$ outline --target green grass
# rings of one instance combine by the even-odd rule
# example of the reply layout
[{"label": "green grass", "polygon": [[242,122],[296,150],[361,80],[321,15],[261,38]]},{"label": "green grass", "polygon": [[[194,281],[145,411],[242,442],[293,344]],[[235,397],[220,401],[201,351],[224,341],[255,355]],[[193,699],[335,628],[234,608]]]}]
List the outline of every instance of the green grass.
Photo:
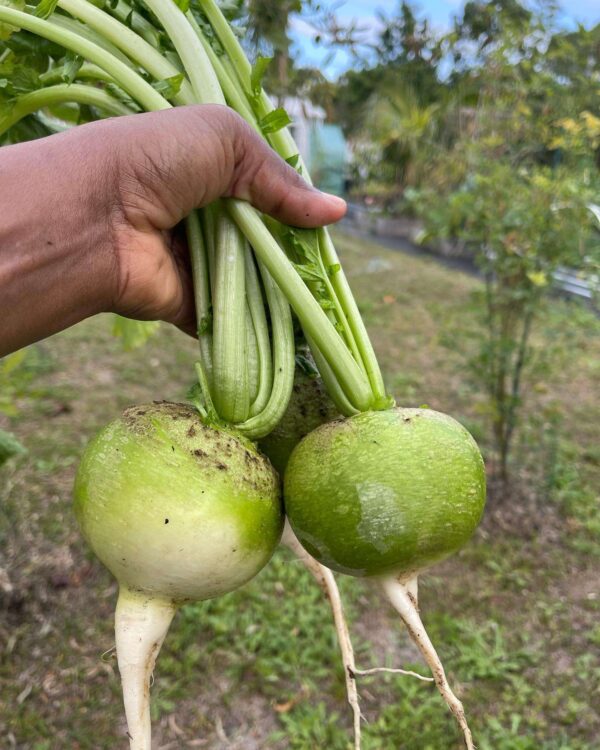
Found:
[{"label": "green grass", "polygon": [[[598,504],[600,424],[597,415],[600,324],[592,314],[571,304],[554,300],[541,325],[556,351],[557,367],[541,369],[529,391],[515,468],[517,484],[513,505],[489,508],[483,527],[463,552],[423,576],[420,593],[423,616],[470,717],[479,750],[589,750],[600,745],[600,720],[595,709],[600,691],[598,562],[600,523]],[[0,427],[11,429],[28,448],[28,455],[14,459],[0,472],[0,569],[0,643],[0,748],[102,750],[126,745],[113,643],[112,614],[117,589],[81,541],[69,505],[76,461],[91,434],[127,404],[158,398],[183,399],[192,378],[195,343],[165,325],[143,351],[125,352],[110,334],[110,322],[103,315],[32,348],[11,391],[12,414],[0,418]],[[279,552],[265,570],[245,588],[220,599],[185,607],[176,618],[157,666],[152,700],[157,748],[178,748],[203,737],[207,748],[287,750],[350,750],[351,719],[345,700],[343,676],[327,605],[307,573],[285,552]],[[484,400],[465,373],[465,358],[474,345],[475,313],[471,296],[479,282],[424,258],[407,257],[353,238],[339,241],[342,257],[371,331],[389,385],[403,405],[428,405],[456,415],[472,430],[489,454]],[[452,719],[431,685],[405,677],[389,675],[359,679],[365,723],[364,750],[456,750],[462,746]],[[340,579],[360,666],[401,666],[426,671],[397,618],[370,582]],[[368,261],[376,256],[385,260],[385,270],[367,273]]]}]

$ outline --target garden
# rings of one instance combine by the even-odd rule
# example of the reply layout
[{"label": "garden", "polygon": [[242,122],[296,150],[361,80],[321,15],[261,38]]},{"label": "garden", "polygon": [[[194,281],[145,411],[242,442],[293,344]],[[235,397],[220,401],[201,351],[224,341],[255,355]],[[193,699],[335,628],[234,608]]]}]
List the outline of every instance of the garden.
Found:
[{"label": "garden", "polygon": [[[116,662],[114,612],[120,586],[89,546],[113,569],[86,509],[94,489],[115,473],[86,447],[95,434],[134,405],[164,402],[191,403],[194,419],[221,435],[215,449],[225,464],[238,460],[221,440],[223,425],[234,425],[240,441],[276,439],[263,447],[284,479],[284,500],[294,531],[313,557],[334,568],[337,581],[354,653],[339,655],[344,629],[315,579],[329,569],[276,542],[250,575],[236,559],[236,584],[221,584],[222,558],[212,583],[194,580],[181,595],[149,684],[153,748],[440,750],[475,746],[481,750],[590,750],[600,743],[600,407],[600,321],[597,302],[600,264],[600,77],[600,24],[567,28],[550,4],[537,9],[513,0],[465,3],[449,31],[438,32],[417,8],[401,2],[369,28],[347,21],[335,5],[267,0],[220,4],[251,62],[246,69],[212,14],[213,2],[89,3],[82,0],[43,1],[35,8],[11,1],[0,6],[0,126],[3,148],[114,115],[201,101],[208,84],[190,66],[173,20],[187,18],[231,106],[301,175],[304,163],[289,137],[286,95],[308,100],[342,131],[349,148],[345,198],[371,219],[408,220],[419,229],[409,240],[391,241],[345,220],[327,232],[285,227],[272,219],[258,220],[240,200],[195,212],[186,221],[196,295],[198,341],[170,325],[102,313],[0,358],[0,735],[2,747],[29,750],[114,748],[135,742],[122,708],[123,661]],[[289,472],[275,450],[294,379],[305,378],[324,403],[309,430],[341,413],[351,421],[390,410],[392,396],[407,421],[438,413],[449,414],[475,438],[486,466],[487,502],[481,523],[466,543],[451,546],[452,526],[433,536],[438,562],[419,576],[418,609],[470,727],[467,731],[406,610],[395,612],[385,577],[338,574],[351,564],[311,538],[293,489],[312,490]],[[341,50],[350,63],[334,78],[304,64],[293,31],[299,18],[325,50]],[[147,554],[156,580],[187,539],[183,529],[172,544]],[[155,404],[151,423],[170,454],[200,427],[174,438]],[[135,458],[145,437],[138,426],[132,446],[115,432],[103,449],[102,460],[117,445]],[[393,570],[413,573],[422,563],[416,553],[404,564],[404,538]],[[238,252],[228,269],[217,259],[224,235]],[[196,485],[186,463],[163,486]],[[326,463],[312,466],[312,482],[342,475]],[[433,442],[412,483],[438,460]],[[173,530],[182,511],[174,506],[159,516]],[[144,40],[156,53],[134,51],[129,34]],[[562,281],[575,278],[585,294],[571,294]],[[435,487],[454,486],[451,469]],[[411,582],[399,576],[400,590],[412,594]],[[239,245],[236,223],[251,244]],[[361,711],[347,703],[354,689]]]}]

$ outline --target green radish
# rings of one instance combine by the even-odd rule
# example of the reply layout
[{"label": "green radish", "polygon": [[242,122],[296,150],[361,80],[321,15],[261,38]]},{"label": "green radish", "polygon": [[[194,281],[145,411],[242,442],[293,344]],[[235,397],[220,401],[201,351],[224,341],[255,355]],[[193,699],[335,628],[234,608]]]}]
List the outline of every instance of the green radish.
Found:
[{"label": "green radish", "polygon": [[268,561],[280,541],[283,525],[278,478],[268,461],[249,442],[231,432],[206,426],[193,407],[163,402],[131,407],[102,430],[88,446],[80,463],[75,482],[75,513],[88,544],[119,581],[119,595],[115,619],[116,647],[132,750],[150,750],[149,682],[154,664],[175,612],[183,603],[212,598],[236,589],[256,575]]},{"label": "green radish", "polygon": [[417,606],[417,576],[424,569],[456,551],[466,543],[478,525],[485,505],[485,476],[483,460],[476,444],[466,429],[450,417],[431,409],[397,409],[364,413],[321,426],[303,439],[292,454],[285,473],[284,496],[286,512],[293,530],[307,551],[322,564],[349,575],[375,577],[400,615],[432,671],[436,684],[461,726],[468,748],[474,747],[462,705],[450,689],[441,663],[420,619]]}]

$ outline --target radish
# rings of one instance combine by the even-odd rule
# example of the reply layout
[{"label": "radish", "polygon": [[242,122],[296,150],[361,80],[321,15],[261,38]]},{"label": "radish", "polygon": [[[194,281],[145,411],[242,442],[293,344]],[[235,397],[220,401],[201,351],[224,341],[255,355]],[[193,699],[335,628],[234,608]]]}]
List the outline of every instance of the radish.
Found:
[{"label": "radish", "polygon": [[471,536],[481,519],[485,502],[485,473],[480,451],[467,430],[449,416],[427,409],[397,409],[366,413],[323,425],[302,440],[292,454],[285,473],[284,498],[287,516],[297,537],[310,554],[324,565],[349,575],[376,578],[403,620],[431,670],[439,690],[457,719],[469,749],[474,747],[462,705],[450,689],[441,663],[420,619],[417,604],[417,577],[421,571],[459,549]]},{"label": "radish", "polygon": [[93,550],[119,581],[119,593],[115,621],[116,647],[132,750],[150,750],[149,680],[159,651],[176,610],[186,602],[209,599],[234,590],[255,576],[265,566],[280,540],[283,524],[277,476],[267,460],[246,440],[227,431],[206,426],[192,407],[167,402],[131,407],[101,431],[88,446],[78,468],[75,485],[75,512],[83,533]]}]

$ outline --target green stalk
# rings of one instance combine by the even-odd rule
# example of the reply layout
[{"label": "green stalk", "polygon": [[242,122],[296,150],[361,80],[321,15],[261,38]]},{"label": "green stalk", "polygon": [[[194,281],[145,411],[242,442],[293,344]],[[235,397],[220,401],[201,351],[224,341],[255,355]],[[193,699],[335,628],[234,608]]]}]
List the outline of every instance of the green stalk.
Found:
[{"label": "green stalk", "polygon": [[35,34],[58,44],[85,58],[107,72],[115,81],[125,91],[144,108],[150,111],[166,109],[172,106],[134,71],[115,56],[96,44],[66,29],[26,13],[0,5],[0,21]]},{"label": "green stalk", "polygon": [[[104,11],[98,8],[87,0],[59,0],[58,5],[61,9],[80,20],[141,66],[158,81],[178,75],[180,71],[163,57],[158,51],[136,33]],[[185,79],[181,85],[180,91],[173,98],[174,103],[183,105],[194,103],[193,92],[189,82]]]},{"label": "green stalk", "polygon": [[225,104],[225,99],[215,73],[205,52],[204,48],[197,35],[190,25],[185,15],[175,4],[172,0],[143,0],[144,4],[158,19],[168,35],[180,58],[191,84],[194,94],[197,103]]},{"label": "green stalk", "polygon": [[202,220],[209,273],[211,295],[214,296],[215,276],[215,268],[216,246],[215,242],[216,234],[216,222],[223,205],[220,200],[201,209],[203,221]]},{"label": "green stalk", "polygon": [[325,313],[304,283],[281,248],[260,219],[256,211],[246,203],[231,198],[227,203],[228,210],[251,244],[257,256],[264,264],[291,304],[305,331],[323,352],[354,408],[366,412],[371,406],[373,397],[368,381]]},{"label": "green stalk", "polygon": [[268,325],[265,312],[264,302],[257,271],[251,250],[247,246],[245,256],[246,278],[246,298],[248,303],[249,315],[256,340],[258,359],[258,391],[250,407],[250,416],[254,416],[260,413],[267,404],[273,383],[272,359]]},{"label": "green stalk", "polygon": [[[385,397],[383,382],[371,344],[356,306],[345,277],[340,269],[328,283],[331,297],[336,305],[336,316],[344,331],[345,339],[357,362],[364,365],[376,398]],[[250,86],[251,67],[228,23],[221,23],[221,14],[210,15],[210,20],[217,22],[221,43],[227,44],[228,52],[235,54],[238,62],[244,60],[241,77],[228,76],[225,62],[211,48],[197,22],[191,17],[192,24],[200,37],[221,83],[226,90],[228,103],[262,135],[242,88],[244,79]],[[327,266],[340,265],[328,233],[325,229],[320,237],[324,251],[324,261]],[[285,148],[276,149],[282,157],[299,153],[295,143],[290,148],[290,142],[287,138]],[[344,303],[347,308],[354,306],[355,315],[347,317],[344,311]],[[305,178],[310,182],[308,171],[304,168]],[[338,296],[342,298],[343,304],[338,300]]]},{"label": "green stalk", "polygon": [[253,441],[269,434],[282,418],[287,408],[293,387],[295,368],[295,346],[293,324],[290,306],[263,264],[258,262],[268,303],[273,332],[273,364],[274,376],[270,397],[263,411],[241,424],[237,425],[237,429]]},{"label": "green stalk", "polygon": [[[92,64],[85,63],[77,70],[76,79],[86,79],[107,82],[112,82],[112,79],[107,75],[105,71]],[[54,67],[39,76],[39,80],[45,85],[62,82],[62,77],[63,73],[60,67]]]},{"label": "green stalk", "polygon": [[262,136],[262,132],[259,127],[253,112],[247,101],[243,92],[239,87],[237,81],[232,78],[225,68],[221,59],[213,50],[192,13],[188,11],[186,15],[187,19],[197,35],[216,75],[228,105],[232,108],[239,114]]},{"label": "green stalk", "polygon": [[250,402],[246,356],[246,308],[245,285],[245,262],[244,258],[246,241],[238,228],[225,212],[221,212],[217,222],[215,282],[213,300],[213,399],[220,417],[230,423],[235,424],[245,421],[249,416]]},{"label": "green stalk", "polygon": [[[248,303],[246,303],[246,313],[245,317],[246,325],[246,356],[248,379],[248,387],[250,406],[254,403],[258,395],[260,384],[260,373],[259,375],[260,361],[257,339]],[[248,414],[249,416],[253,413],[250,407]]]},{"label": "green stalk", "polygon": [[49,24],[73,33],[79,37],[95,44],[111,54],[131,69],[135,71],[135,66],[128,57],[101,35],[96,33],[93,29],[89,28],[76,20],[58,13],[55,13],[46,19]]},{"label": "green stalk", "polygon": [[[250,98],[252,93],[251,79],[252,73],[252,67],[242,47],[216,2],[212,0],[199,0],[199,4],[210,23],[218,39],[228,55],[246,97]],[[269,135],[268,139],[272,146],[282,158],[287,159],[298,154],[298,149],[287,127]],[[259,99],[257,115],[259,120],[272,111],[274,107],[266,93],[262,91]],[[307,170],[303,169],[303,176]]]},{"label": "green stalk", "polygon": [[193,211],[186,219],[186,231],[188,246],[190,250],[197,321],[197,332],[203,369],[206,375],[208,382],[212,384],[213,373],[212,350],[212,320],[210,283],[205,244],[198,211]]},{"label": "green stalk", "polygon": [[39,110],[65,103],[74,103],[86,105],[98,108],[111,115],[122,115],[131,114],[131,110],[119,101],[101,89],[80,84],[61,84],[40,89],[23,95],[18,98],[9,112],[0,118],[0,135],[5,132],[23,118]]},{"label": "green stalk", "polygon": [[388,408],[392,405],[390,397],[387,396],[382,375],[371,341],[342,267],[329,232],[326,228],[320,228],[319,244],[323,254],[323,259],[327,267],[338,266],[339,270],[331,277],[331,283],[344,312],[363,363],[375,398],[382,403],[382,408]]},{"label": "green stalk", "polygon": [[252,67],[246,56],[244,51],[226,19],[217,4],[214,0],[199,0],[198,4],[206,16],[220,42],[230,59],[235,69],[237,75],[245,91],[250,93],[251,89],[251,83]]},{"label": "green stalk", "polygon": [[113,8],[111,3],[108,6],[110,12],[122,23],[127,24],[137,34],[150,44],[153,49],[157,49],[160,45],[160,33],[150,22],[123,0],[119,0]]},{"label": "green stalk", "polygon": [[[339,305],[338,316],[345,331],[349,346],[363,366],[368,376],[376,401],[387,408],[391,401],[386,395],[382,375],[373,348],[342,268],[331,278],[331,285],[335,293],[332,298]],[[201,6],[237,72],[242,91],[249,98],[251,94],[251,82],[252,68],[236,36],[214,0],[199,0]],[[277,133],[269,135],[269,142],[282,158],[286,159],[298,153],[298,149],[288,129],[284,128]],[[325,266],[339,265],[339,260],[328,231],[322,228],[320,238]],[[263,90],[261,91],[259,117],[263,117],[275,108]],[[300,158],[303,177],[311,184],[309,172]]]},{"label": "green stalk", "polygon": [[[328,309],[326,312],[328,319],[334,324],[339,323],[344,339],[354,358],[357,363],[362,366],[362,359],[356,344],[343,308],[339,300],[333,287],[327,267],[324,261],[321,245],[322,241],[322,235],[319,235],[319,262],[321,274],[329,297],[334,305],[334,309]],[[271,232],[278,240],[280,245],[284,247],[283,235],[286,228],[275,220],[269,217],[265,217],[265,223]],[[312,292],[314,296],[318,296],[316,290],[320,282],[306,281],[307,286]],[[293,257],[292,260],[297,261],[297,258]]]},{"label": "green stalk", "polygon": [[327,360],[323,355],[310,336],[305,335],[306,340],[309,347],[314,358],[319,374],[325,385],[329,396],[339,412],[345,416],[351,416],[359,412],[348,400]]}]

